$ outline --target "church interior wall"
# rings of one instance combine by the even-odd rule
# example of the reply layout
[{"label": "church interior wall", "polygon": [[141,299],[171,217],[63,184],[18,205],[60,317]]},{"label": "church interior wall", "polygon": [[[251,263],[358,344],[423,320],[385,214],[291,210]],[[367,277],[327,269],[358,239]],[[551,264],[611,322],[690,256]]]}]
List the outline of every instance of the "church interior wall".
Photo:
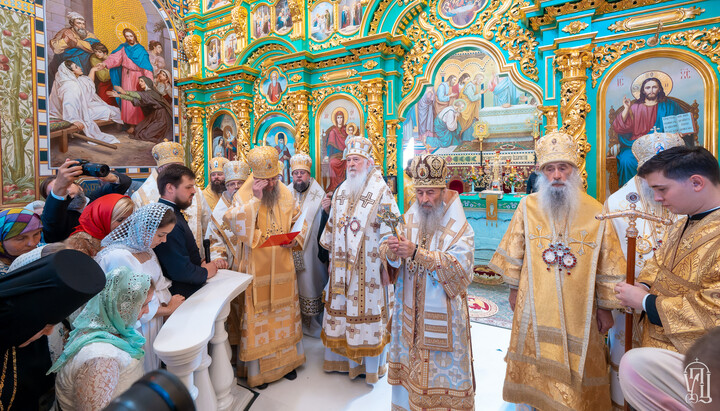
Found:
[{"label": "church interior wall", "polygon": [[[149,39],[161,41],[167,68],[171,74],[172,138],[185,144],[188,163],[205,182],[208,160],[217,152],[242,158],[254,144],[277,144],[277,133],[283,132],[292,152],[309,152],[315,163],[315,177],[329,185],[330,158],[326,141],[335,109],[351,109],[339,135],[346,135],[349,122],[373,142],[373,153],[385,176],[402,188],[406,183],[402,168],[411,156],[428,150],[452,159],[455,177],[465,191],[472,191],[488,158],[496,149],[521,175],[529,173],[534,162],[532,141],[549,129],[560,126],[580,142],[588,192],[602,201],[621,181],[616,166],[620,138],[609,120],[623,107],[623,96],[637,101],[637,80],[656,73],[669,88],[668,99],[677,103],[668,127],[677,122],[694,130],[683,133],[690,144],[701,144],[717,155],[718,123],[718,41],[720,4],[713,1],[557,1],[346,0],[274,1],[210,0],[184,2],[145,0],[126,0],[121,5],[142,5],[126,18],[142,32],[140,42],[147,50]],[[51,174],[62,154],[53,151],[61,138],[50,138],[48,68],[55,53],[47,47],[55,35],[68,26],[67,13],[71,10],[85,16],[88,31],[103,33],[100,41],[111,41],[99,18],[100,3],[77,0],[50,0],[45,4],[20,1],[0,7],[0,19],[30,21],[2,37],[0,55],[0,99],[3,206],[26,203],[39,196],[36,189],[42,179]],[[115,150],[86,149],[78,153],[96,157],[142,181],[152,166],[148,144],[127,140]],[[234,144],[219,150],[216,143],[228,126]],[[453,102],[438,102],[437,95],[455,87]],[[448,79],[465,75],[462,89],[450,85]],[[128,148],[149,158],[128,161]],[[453,128],[453,116],[459,119],[460,132]],[[404,203],[404,190],[399,189],[397,201]],[[70,147],[78,147],[78,139],[69,137]],[[115,130],[116,125],[101,125],[102,130]],[[431,134],[436,145],[424,145]],[[445,123],[437,117],[445,108]]]}]

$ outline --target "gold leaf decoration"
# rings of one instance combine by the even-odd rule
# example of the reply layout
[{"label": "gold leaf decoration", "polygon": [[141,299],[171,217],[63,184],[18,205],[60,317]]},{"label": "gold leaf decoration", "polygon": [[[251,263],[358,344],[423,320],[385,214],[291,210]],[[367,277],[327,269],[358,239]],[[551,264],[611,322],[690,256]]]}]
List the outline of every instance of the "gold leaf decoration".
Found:
[{"label": "gold leaf decoration", "polygon": [[604,71],[624,54],[640,49],[646,45],[646,39],[637,39],[635,40],[629,40],[611,44],[595,47],[592,52],[593,53],[592,76],[592,88],[596,87],[598,79],[603,75]]},{"label": "gold leaf decoration", "polygon": [[680,8],[668,10],[631,17],[615,22],[607,28],[616,32],[623,31],[628,31],[644,27],[649,27],[656,26],[661,23],[673,23],[693,19],[705,11],[704,9],[697,7],[692,7],[688,8]]},{"label": "gold leaf decoration", "polygon": [[588,27],[589,26],[587,23],[580,21],[574,21],[569,24],[564,27],[563,27],[562,31],[571,34],[576,34],[582,31]]},{"label": "gold leaf decoration", "polygon": [[363,67],[369,70],[373,69],[374,68],[378,65],[377,61],[373,60],[367,60],[364,64],[363,62]]},{"label": "gold leaf decoration", "polygon": [[720,27],[712,27],[709,29],[694,29],[683,32],[679,32],[661,36],[660,40],[660,44],[667,45],[685,46],[707,57],[720,67]]}]

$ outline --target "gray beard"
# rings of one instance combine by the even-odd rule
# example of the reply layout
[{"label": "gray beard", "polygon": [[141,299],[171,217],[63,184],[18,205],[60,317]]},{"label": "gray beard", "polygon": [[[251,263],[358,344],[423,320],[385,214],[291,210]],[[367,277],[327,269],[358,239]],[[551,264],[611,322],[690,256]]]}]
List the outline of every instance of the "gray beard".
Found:
[{"label": "gray beard", "polygon": [[78,35],[81,39],[85,39],[86,38],[88,33],[87,30],[83,29],[73,29]]},{"label": "gray beard", "polygon": [[[441,204],[429,210],[418,204],[419,210],[419,218],[420,236],[426,235],[430,240],[441,225],[444,215],[445,205],[443,201]],[[417,241],[421,241],[419,237]]]},{"label": "gray beard", "polygon": [[357,200],[362,193],[362,190],[365,185],[366,180],[372,168],[368,167],[365,172],[361,171],[357,173],[354,177],[351,177],[348,172],[344,185],[347,192],[351,199]]},{"label": "gray beard", "polygon": [[266,207],[270,208],[274,207],[277,202],[279,198],[279,182],[274,188],[270,189],[263,189],[263,196],[260,203]]},{"label": "gray beard", "polygon": [[79,193],[74,196],[70,202],[68,206],[68,210],[74,210],[72,211],[82,212],[85,207],[87,203],[86,197],[83,192],[77,192]]},{"label": "gray beard", "polygon": [[540,207],[545,214],[556,227],[569,226],[573,216],[575,216],[579,205],[579,201],[582,190],[582,180],[578,171],[575,169],[565,182],[565,186],[555,188],[542,172],[538,173],[538,177],[536,184],[538,191]]}]

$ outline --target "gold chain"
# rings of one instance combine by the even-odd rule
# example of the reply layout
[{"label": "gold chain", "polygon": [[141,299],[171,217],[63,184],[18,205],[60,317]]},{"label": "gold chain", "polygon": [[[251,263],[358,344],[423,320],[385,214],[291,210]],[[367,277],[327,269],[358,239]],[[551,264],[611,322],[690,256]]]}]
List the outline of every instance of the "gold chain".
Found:
[{"label": "gold chain", "polygon": [[[17,384],[17,371],[16,356],[15,347],[13,347],[9,350],[6,350],[4,359],[2,375],[0,377],[0,397],[2,394],[5,383],[7,368],[9,357],[10,352],[12,351],[13,361],[13,389],[11,397],[7,407],[7,410],[9,411],[12,406],[16,394]],[[6,411],[1,401],[0,400],[0,411]]]}]

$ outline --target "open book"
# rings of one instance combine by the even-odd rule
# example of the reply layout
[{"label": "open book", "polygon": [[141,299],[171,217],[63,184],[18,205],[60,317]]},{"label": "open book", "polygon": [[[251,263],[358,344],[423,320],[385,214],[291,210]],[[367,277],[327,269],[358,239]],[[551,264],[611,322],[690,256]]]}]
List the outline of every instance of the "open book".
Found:
[{"label": "open book", "polygon": [[692,113],[684,113],[679,115],[662,117],[663,127],[664,133],[673,133],[684,134],[693,133],[696,131],[693,126]]}]

